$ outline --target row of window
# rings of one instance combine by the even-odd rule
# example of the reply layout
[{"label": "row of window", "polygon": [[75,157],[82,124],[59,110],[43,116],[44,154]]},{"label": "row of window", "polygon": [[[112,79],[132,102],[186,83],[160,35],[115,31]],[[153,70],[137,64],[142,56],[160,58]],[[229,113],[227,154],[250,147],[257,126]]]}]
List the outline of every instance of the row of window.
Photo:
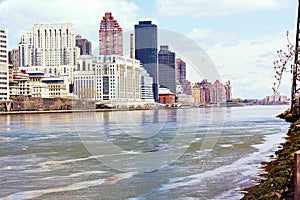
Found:
[{"label": "row of window", "polygon": [[7,42],[6,40],[0,40],[0,42],[4,43],[8,43]]},{"label": "row of window", "polygon": [[7,46],[5,45],[0,45],[1,48],[7,48]]}]

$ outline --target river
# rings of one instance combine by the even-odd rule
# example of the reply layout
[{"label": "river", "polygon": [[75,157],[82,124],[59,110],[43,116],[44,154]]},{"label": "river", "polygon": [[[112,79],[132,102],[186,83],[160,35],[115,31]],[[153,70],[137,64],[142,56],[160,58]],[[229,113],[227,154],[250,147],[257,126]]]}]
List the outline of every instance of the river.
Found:
[{"label": "river", "polygon": [[240,189],[251,185],[260,172],[261,162],[269,160],[271,155],[275,152],[289,128],[289,124],[275,116],[286,110],[288,106],[247,106],[243,107],[224,107],[158,110],[101,112],[65,113],[0,115],[0,199],[73,199],[128,199],[133,200],[156,199],[239,199],[243,196]]}]

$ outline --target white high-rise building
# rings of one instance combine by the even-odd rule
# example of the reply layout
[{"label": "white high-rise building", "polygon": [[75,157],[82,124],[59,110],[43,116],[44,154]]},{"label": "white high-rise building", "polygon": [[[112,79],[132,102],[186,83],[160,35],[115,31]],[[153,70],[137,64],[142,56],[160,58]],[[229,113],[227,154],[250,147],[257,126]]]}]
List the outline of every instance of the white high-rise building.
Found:
[{"label": "white high-rise building", "polygon": [[9,77],[8,58],[8,29],[4,28],[0,28],[0,100],[4,100],[9,99]]},{"label": "white high-rise building", "polygon": [[21,67],[32,66],[49,66],[72,65],[76,65],[76,60],[79,54],[79,49],[80,48],[76,47],[74,30],[74,25],[70,23],[60,23],[56,24],[35,24],[32,30],[28,31],[27,33],[22,36],[19,45],[20,59],[19,57]]},{"label": "white high-rise building", "polygon": [[28,32],[22,36],[21,35],[21,40],[19,44],[19,66],[24,67],[32,66],[33,64],[33,35],[32,31],[30,32]]},{"label": "white high-rise building", "polygon": [[32,30],[29,31],[21,37],[21,40],[19,44],[19,51],[20,69],[23,69],[27,71],[43,71],[46,77],[58,77],[63,78],[66,85],[67,90],[67,94],[72,92],[73,76],[73,71],[80,53],[80,49],[76,46],[74,30],[74,25],[70,23],[58,23],[56,24],[35,24]]}]

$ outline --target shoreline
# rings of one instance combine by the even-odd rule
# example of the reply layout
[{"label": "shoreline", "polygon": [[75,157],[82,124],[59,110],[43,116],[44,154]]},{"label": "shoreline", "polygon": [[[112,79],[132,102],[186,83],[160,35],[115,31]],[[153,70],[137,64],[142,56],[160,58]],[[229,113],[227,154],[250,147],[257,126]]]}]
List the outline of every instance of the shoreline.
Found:
[{"label": "shoreline", "polygon": [[[42,114],[61,113],[71,113],[90,112],[104,112],[123,111],[131,111],[150,110],[164,110],[181,109],[200,108],[206,108],[210,109],[211,108],[215,108],[219,106],[208,106],[206,107],[167,107],[147,108],[113,108],[91,109],[79,110],[81,109],[75,110],[44,110],[24,111],[0,111],[0,116],[3,115],[9,115],[28,114]],[[245,105],[241,107],[252,106],[283,106],[281,105]],[[236,107],[234,106],[221,106],[219,107],[229,108]],[[239,107],[241,106],[236,106]]]},{"label": "shoreline", "polygon": [[300,126],[299,115],[292,119],[294,120],[289,119],[288,113],[287,111],[277,116],[278,117],[284,119],[288,122],[292,122],[285,137],[285,141],[280,144],[278,149],[275,153],[275,156],[270,156],[271,160],[267,162],[262,162],[262,173],[258,174],[259,176],[250,187],[241,189],[241,193],[244,193],[242,200],[255,199],[294,199],[295,164],[294,155],[300,148]]}]

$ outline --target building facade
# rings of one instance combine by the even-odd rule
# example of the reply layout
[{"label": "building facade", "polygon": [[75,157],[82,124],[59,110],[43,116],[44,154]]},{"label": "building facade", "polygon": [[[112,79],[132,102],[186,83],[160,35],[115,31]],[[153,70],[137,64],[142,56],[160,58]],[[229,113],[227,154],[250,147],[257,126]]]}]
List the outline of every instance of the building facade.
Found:
[{"label": "building facade", "polygon": [[90,41],[84,38],[81,37],[83,36],[77,35],[75,38],[76,42],[76,46],[80,49],[80,55],[92,55],[92,45]]},{"label": "building facade", "polygon": [[116,20],[114,18],[110,12],[106,12],[102,19],[100,24],[99,35],[99,55],[112,55],[114,54],[123,56],[123,31]]},{"label": "building facade", "polygon": [[170,51],[169,50],[168,46],[160,46],[160,50],[158,53],[158,64],[159,84],[170,89],[172,93],[176,93],[176,89],[175,70],[175,53]]},{"label": "building facade", "polygon": [[0,100],[5,100],[9,99],[9,76],[8,57],[8,29],[4,28],[0,28]]},{"label": "building facade", "polygon": [[93,62],[94,58],[91,56],[80,56],[80,58],[78,59],[76,68],[74,72],[74,94],[78,99],[83,100],[96,100],[96,88],[95,83],[96,79],[94,67]]},{"label": "building facade", "polygon": [[139,60],[132,59],[117,55],[101,55],[94,58],[80,58],[77,67],[74,73],[74,94],[81,99],[89,100],[93,99],[97,101],[108,101],[117,105],[122,105],[120,104],[128,105],[131,101],[133,105],[136,101],[141,101],[141,79],[140,64]]},{"label": "building facade", "polygon": [[139,21],[139,24],[138,24],[134,26],[135,31],[135,58],[141,61],[142,64],[149,74],[153,79],[153,83],[152,88],[155,102],[159,102],[158,89],[158,74],[157,53],[157,25],[151,23],[153,22],[150,21]]}]

